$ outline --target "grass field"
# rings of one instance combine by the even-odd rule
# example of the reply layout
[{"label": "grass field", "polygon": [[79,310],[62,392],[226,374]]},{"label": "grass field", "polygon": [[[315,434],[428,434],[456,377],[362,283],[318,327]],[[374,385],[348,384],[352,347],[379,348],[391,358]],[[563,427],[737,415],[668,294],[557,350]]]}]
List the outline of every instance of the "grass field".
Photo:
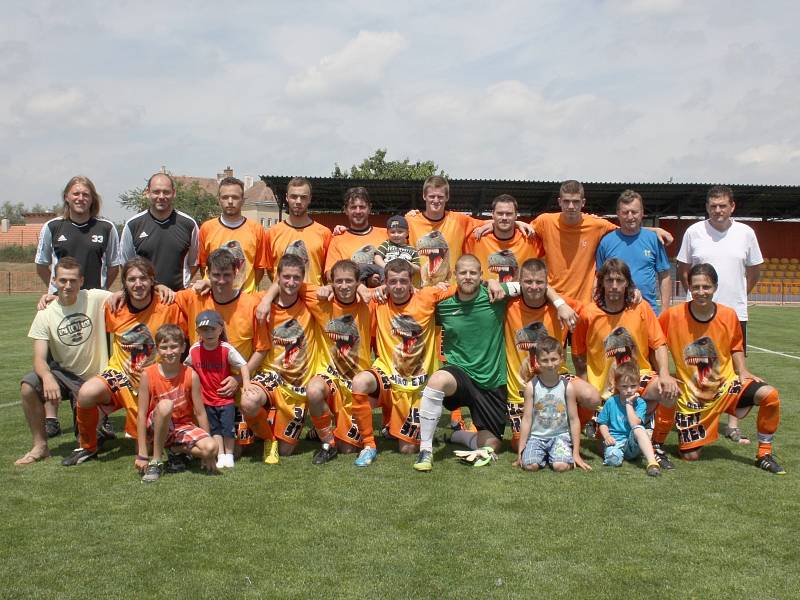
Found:
[{"label": "grass field", "polygon": [[[507,451],[494,466],[475,470],[452,461],[451,448],[440,446],[430,476],[411,471],[412,458],[396,454],[385,447],[371,469],[356,470],[347,456],[321,468],[310,465],[312,446],[304,441],[298,454],[271,468],[260,463],[260,444],[231,471],[213,478],[194,472],[168,476],[155,485],[143,486],[132,469],[133,442],[113,442],[98,460],[67,470],[59,462],[75,445],[71,430],[53,442],[51,460],[25,468],[14,467],[12,461],[29,449],[30,438],[18,401],[18,378],[31,367],[31,345],[26,338],[34,296],[0,298],[4,332],[0,345],[0,502],[5,516],[0,523],[1,597],[177,597],[354,598],[704,598],[799,598],[800,594],[796,549],[800,526],[798,391],[800,309],[763,307],[753,308],[749,330],[751,344],[786,356],[751,350],[749,367],[782,390],[783,416],[775,451],[789,475],[775,477],[752,467],[754,449],[720,441],[706,450],[701,463],[682,464],[659,479],[648,478],[641,467],[629,464],[615,470],[604,468],[593,444],[584,451],[593,472],[523,474],[511,467],[512,457]],[[755,439],[755,418],[744,419],[743,430]],[[61,410],[62,426],[69,426],[69,409]],[[667,447],[674,451],[677,438],[672,433]]]}]

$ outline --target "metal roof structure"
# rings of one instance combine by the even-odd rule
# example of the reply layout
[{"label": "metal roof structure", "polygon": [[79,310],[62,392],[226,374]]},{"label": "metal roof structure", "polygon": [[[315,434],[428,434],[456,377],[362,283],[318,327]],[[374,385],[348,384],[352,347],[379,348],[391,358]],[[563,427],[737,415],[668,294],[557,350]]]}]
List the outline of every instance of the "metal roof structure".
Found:
[{"label": "metal roof structure", "polygon": [[[587,200],[585,211],[605,215],[614,215],[617,197],[624,189],[633,189],[641,194],[645,203],[647,217],[705,217],[706,192],[714,184],[694,183],[645,183],[583,182]],[[449,179],[450,195],[447,209],[479,215],[490,211],[492,198],[504,193],[513,195],[518,201],[520,214],[533,216],[540,213],[559,210],[557,200],[560,182],[544,181],[481,180]],[[308,177],[313,189],[311,212],[341,212],[344,192],[350,187],[363,186],[369,191],[375,213],[391,214],[404,212],[412,208],[420,210],[424,208],[421,180],[373,180]],[[800,186],[732,185],[736,205],[736,216],[766,220],[800,219]],[[271,188],[279,202],[283,206],[289,176],[262,175],[261,179]]]}]

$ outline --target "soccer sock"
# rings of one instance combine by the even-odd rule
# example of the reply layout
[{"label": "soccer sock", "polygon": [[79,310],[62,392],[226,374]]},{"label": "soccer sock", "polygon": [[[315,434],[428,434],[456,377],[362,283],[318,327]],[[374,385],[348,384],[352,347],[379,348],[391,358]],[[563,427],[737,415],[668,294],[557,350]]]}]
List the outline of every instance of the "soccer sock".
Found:
[{"label": "soccer sock", "polygon": [[320,416],[316,416],[310,415],[311,420],[320,440],[324,444],[332,444],[334,440],[331,413],[327,412]]},{"label": "soccer sock", "polygon": [[88,408],[84,408],[77,404],[76,412],[79,435],[79,441],[82,448],[93,452],[97,450],[97,427],[99,420],[99,409],[96,407]]},{"label": "soccer sock", "polygon": [[367,394],[352,392],[353,401],[351,410],[353,418],[359,430],[364,447],[369,447],[376,448],[374,436],[372,408],[370,404],[369,396]]},{"label": "soccer sock", "polygon": [[245,419],[248,425],[253,432],[255,436],[265,441],[269,441],[274,439],[273,429],[268,420],[268,412],[262,407],[255,416],[249,416],[245,415]]},{"label": "soccer sock", "polygon": [[433,437],[440,417],[442,413],[444,396],[443,392],[433,389],[428,386],[423,391],[420,403],[419,413],[420,423],[420,450],[432,451],[433,447]]},{"label": "soccer sock", "polygon": [[757,434],[758,440],[757,459],[772,452],[772,441],[780,421],[780,402],[778,391],[774,389],[762,400],[758,407],[757,420]]},{"label": "soccer sock", "polygon": [[577,409],[581,428],[595,416],[596,412],[594,409],[588,409],[578,405]]},{"label": "soccer sock", "polygon": [[658,403],[655,413],[655,421],[652,436],[652,442],[655,444],[663,444],[672,428],[674,423],[675,409],[674,407],[668,408]]},{"label": "soccer sock", "polygon": [[461,408],[457,408],[452,411],[451,410],[450,419],[451,424],[458,424],[463,423],[463,418]]},{"label": "soccer sock", "polygon": [[477,432],[459,430],[453,433],[451,439],[453,443],[459,444],[473,450],[477,449],[477,439],[478,435]]}]

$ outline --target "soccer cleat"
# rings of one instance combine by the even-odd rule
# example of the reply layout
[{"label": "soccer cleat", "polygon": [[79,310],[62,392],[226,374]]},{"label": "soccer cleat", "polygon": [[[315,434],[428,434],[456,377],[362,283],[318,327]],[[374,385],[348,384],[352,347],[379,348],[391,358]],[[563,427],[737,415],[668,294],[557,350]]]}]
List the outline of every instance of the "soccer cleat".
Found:
[{"label": "soccer cleat", "polygon": [[367,467],[371,465],[377,458],[377,449],[373,447],[364,447],[354,462],[354,465],[358,467]]},{"label": "soccer cleat", "polygon": [[148,465],[144,474],[141,479],[142,483],[152,483],[158,481],[164,470],[164,462],[159,460],[151,460]]},{"label": "soccer cleat", "polygon": [[661,468],[657,462],[656,463],[648,464],[646,468],[646,475],[653,477],[657,477],[661,475]]},{"label": "soccer cleat", "polygon": [[653,447],[655,458],[659,465],[662,470],[670,470],[674,469],[674,466],[670,459],[661,445],[662,444],[654,443]]},{"label": "soccer cleat", "polygon": [[112,423],[109,420],[107,415],[104,415],[97,429],[98,444],[101,445],[107,441],[115,439],[116,435],[114,431]]},{"label": "soccer cleat", "polygon": [[176,453],[171,451],[167,451],[167,461],[165,467],[165,471],[168,473],[175,474],[183,472],[187,470],[191,461],[191,457],[182,453]]},{"label": "soccer cleat", "polygon": [[381,430],[380,434],[384,439],[391,440],[395,439],[393,435],[391,433],[388,426],[384,426]]},{"label": "soccer cleat", "polygon": [[585,424],[584,429],[584,434],[587,439],[591,440],[595,439],[597,432],[597,426],[595,420],[591,419]]},{"label": "soccer cleat", "polygon": [[280,463],[279,448],[279,444],[277,440],[273,440],[272,442],[265,442],[264,448],[263,461],[265,464],[272,465],[276,465]]},{"label": "soccer cleat", "polygon": [[97,458],[97,451],[92,451],[81,448],[77,448],[61,462],[63,466],[73,466],[81,464],[89,460]]},{"label": "soccer cleat", "polygon": [[58,419],[54,418],[45,418],[45,431],[48,438],[56,437],[62,434],[62,430]]},{"label": "soccer cleat", "polygon": [[755,466],[776,475],[785,475],[786,473],[785,469],[779,465],[771,454],[767,454],[761,457],[755,459]]},{"label": "soccer cleat", "polygon": [[322,465],[336,458],[338,454],[338,451],[335,444],[324,443],[320,449],[312,456],[312,464],[317,465]]},{"label": "soccer cleat", "polygon": [[432,451],[426,450],[421,450],[418,455],[417,459],[413,465],[414,470],[421,472],[428,472],[432,471],[432,464],[433,460],[432,455]]}]

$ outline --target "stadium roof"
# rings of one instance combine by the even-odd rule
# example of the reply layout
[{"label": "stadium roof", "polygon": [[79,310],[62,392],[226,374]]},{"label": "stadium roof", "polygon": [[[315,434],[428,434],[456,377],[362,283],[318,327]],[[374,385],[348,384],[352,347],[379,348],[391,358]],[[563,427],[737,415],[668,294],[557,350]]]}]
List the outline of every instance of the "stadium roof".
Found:
[{"label": "stadium roof", "polygon": [[[615,213],[616,199],[624,189],[634,189],[643,196],[648,217],[676,216],[681,217],[705,217],[705,197],[712,184],[698,183],[650,183],[584,182],[588,212],[606,215]],[[490,211],[492,198],[504,193],[510,194],[518,200],[520,214],[529,215],[558,210],[557,199],[560,182],[532,181],[450,179],[450,198],[447,208],[477,215]],[[341,212],[343,193],[350,187],[363,186],[369,190],[373,205],[373,212],[385,214],[403,212],[411,208],[422,209],[424,205],[421,195],[422,182],[413,180],[370,180],[309,177],[313,189],[312,212]],[[732,185],[736,204],[736,216],[773,220],[800,219],[800,186]],[[282,204],[290,176],[262,175],[262,179]]]}]

